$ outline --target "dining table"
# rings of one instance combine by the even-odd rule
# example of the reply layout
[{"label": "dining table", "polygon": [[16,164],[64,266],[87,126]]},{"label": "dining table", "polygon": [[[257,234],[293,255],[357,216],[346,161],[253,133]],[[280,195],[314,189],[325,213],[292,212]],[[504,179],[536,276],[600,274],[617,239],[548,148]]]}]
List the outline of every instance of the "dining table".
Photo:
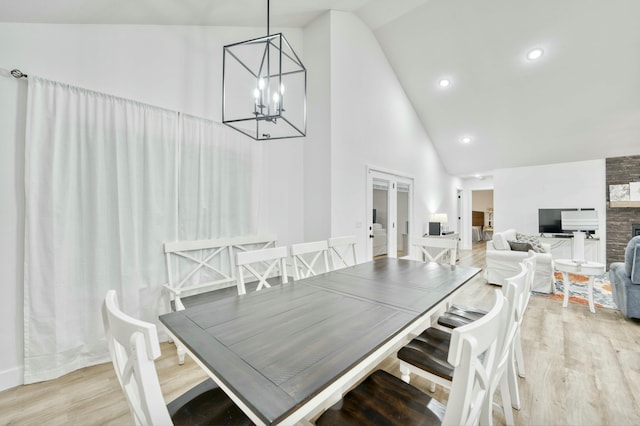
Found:
[{"label": "dining table", "polygon": [[304,423],[338,401],[342,395],[364,378],[382,361],[431,324],[431,317],[446,305],[480,269],[472,267],[447,265],[386,257],[239,296],[232,296],[159,316],[171,338],[183,345],[190,356],[256,424],[288,424]]}]

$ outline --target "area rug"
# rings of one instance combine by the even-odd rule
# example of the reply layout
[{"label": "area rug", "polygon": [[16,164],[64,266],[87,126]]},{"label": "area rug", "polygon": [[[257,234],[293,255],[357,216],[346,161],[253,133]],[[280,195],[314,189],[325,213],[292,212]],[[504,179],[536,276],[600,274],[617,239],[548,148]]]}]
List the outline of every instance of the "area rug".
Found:
[{"label": "area rug", "polygon": [[[611,286],[607,274],[594,278],[593,292],[594,304],[596,308],[601,308],[618,309],[613,300]],[[569,274],[569,278],[572,284],[569,293],[569,300],[570,302],[588,305],[588,277],[581,275],[573,274]],[[554,272],[555,289],[555,293],[550,295],[539,294],[562,302],[564,298],[564,284],[561,272]]]}]

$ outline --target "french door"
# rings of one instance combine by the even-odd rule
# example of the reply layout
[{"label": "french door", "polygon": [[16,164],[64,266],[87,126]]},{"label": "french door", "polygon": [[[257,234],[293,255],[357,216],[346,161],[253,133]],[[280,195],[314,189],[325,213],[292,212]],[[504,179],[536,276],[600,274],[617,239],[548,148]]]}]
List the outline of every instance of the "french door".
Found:
[{"label": "french door", "polygon": [[367,229],[367,250],[369,259],[382,256],[386,256],[395,258],[410,256],[410,237],[411,233],[413,180],[409,177],[367,168],[367,192],[368,196],[367,203],[368,220]]}]

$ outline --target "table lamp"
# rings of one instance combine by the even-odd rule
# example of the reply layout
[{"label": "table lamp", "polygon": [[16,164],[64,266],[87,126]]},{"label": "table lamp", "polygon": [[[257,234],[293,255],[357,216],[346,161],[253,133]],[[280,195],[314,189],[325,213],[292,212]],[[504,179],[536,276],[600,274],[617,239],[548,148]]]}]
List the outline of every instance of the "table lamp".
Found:
[{"label": "table lamp", "polygon": [[584,253],[584,247],[585,231],[594,231],[598,229],[598,224],[597,211],[593,210],[580,210],[576,211],[561,211],[561,226],[562,230],[566,230],[573,231],[574,238],[573,241],[573,260],[581,263],[585,262]]}]

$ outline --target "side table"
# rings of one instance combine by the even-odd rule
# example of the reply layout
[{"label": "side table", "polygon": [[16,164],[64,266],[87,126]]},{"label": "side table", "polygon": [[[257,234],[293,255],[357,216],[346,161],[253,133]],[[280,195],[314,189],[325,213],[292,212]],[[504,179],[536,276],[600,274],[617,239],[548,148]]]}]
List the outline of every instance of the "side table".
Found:
[{"label": "side table", "polygon": [[593,284],[595,276],[603,275],[605,272],[605,265],[600,263],[587,261],[578,261],[570,259],[556,259],[554,262],[554,268],[563,273],[564,295],[563,307],[567,307],[569,298],[569,288],[571,284],[569,277],[569,273],[586,276],[589,278],[588,285],[588,298],[589,308],[592,313],[595,313],[595,309],[593,299]]}]

